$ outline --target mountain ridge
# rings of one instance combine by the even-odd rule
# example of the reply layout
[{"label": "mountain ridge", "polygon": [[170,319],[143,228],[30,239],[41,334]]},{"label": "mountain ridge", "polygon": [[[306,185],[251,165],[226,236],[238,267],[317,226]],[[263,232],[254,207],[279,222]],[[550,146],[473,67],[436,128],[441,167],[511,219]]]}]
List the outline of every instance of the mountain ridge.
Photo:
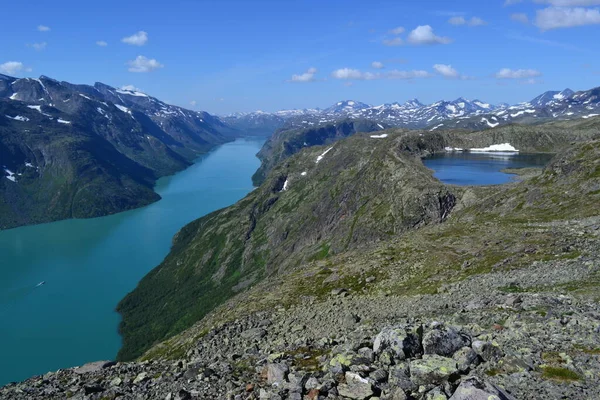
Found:
[{"label": "mountain ridge", "polygon": [[[225,116],[223,120],[240,129],[257,123],[258,118],[271,120],[271,125],[263,131],[272,133],[283,128],[290,129],[307,128],[328,123],[334,123],[343,118],[368,119],[391,126],[418,129],[457,129],[479,130],[512,123],[537,123],[588,116],[596,112],[600,114],[600,98],[593,95],[594,89],[575,92],[569,89],[558,91],[548,91],[527,102],[510,105],[503,103],[494,105],[476,99],[471,101],[461,97],[454,100],[442,100],[429,104],[423,104],[414,98],[403,103],[394,102],[373,106],[354,100],[344,100],[324,109],[284,110],[272,113],[259,112]],[[577,101],[578,97],[586,97],[585,101]],[[589,99],[590,103],[584,104]]]},{"label": "mountain ridge", "polygon": [[60,82],[43,75],[38,78],[18,78],[3,76],[0,80],[0,202],[0,229],[68,218],[96,217],[146,205],[161,198],[153,190],[154,183],[159,177],[169,175],[188,167],[198,155],[234,138],[237,133],[216,117],[204,112],[197,112],[170,105],[138,91],[118,89],[98,82],[93,86]]}]

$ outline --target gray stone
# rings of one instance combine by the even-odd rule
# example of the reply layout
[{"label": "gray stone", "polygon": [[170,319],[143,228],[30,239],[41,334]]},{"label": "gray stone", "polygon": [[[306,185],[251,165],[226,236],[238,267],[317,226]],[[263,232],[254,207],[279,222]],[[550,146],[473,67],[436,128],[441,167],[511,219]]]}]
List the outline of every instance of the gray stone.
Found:
[{"label": "gray stone", "polygon": [[443,390],[438,387],[426,393],[425,398],[425,400],[448,400],[448,398],[444,392]]},{"label": "gray stone", "polygon": [[435,354],[446,357],[450,357],[458,350],[468,344],[468,341],[452,328],[448,328],[440,326],[427,332],[423,338],[423,349],[425,354]]},{"label": "gray stone", "polygon": [[331,294],[334,296],[343,295],[347,294],[347,289],[343,288],[334,288],[336,289],[332,289]]},{"label": "gray stone", "polygon": [[408,363],[404,363],[393,366],[389,370],[389,374],[388,381],[391,387],[401,388],[403,391],[410,392],[417,390],[418,385],[411,381]]},{"label": "gray stone", "polygon": [[280,387],[285,383],[287,375],[289,368],[287,364],[281,363],[272,363],[267,365],[267,382],[272,385]]},{"label": "gray stone", "polygon": [[489,342],[477,341],[473,341],[472,348],[485,362],[496,361],[502,357],[502,352],[497,344]]},{"label": "gray stone", "polygon": [[305,386],[306,390],[319,389],[320,389],[321,385],[318,380],[314,377],[310,377],[306,382],[304,386]]},{"label": "gray stone", "polygon": [[338,385],[338,391],[341,396],[346,397],[352,399],[358,399],[360,400],[369,398],[374,395],[371,383],[366,379],[355,373],[351,372],[346,372],[345,377],[347,381],[343,384]]},{"label": "gray stone", "polygon": [[115,377],[115,378],[111,380],[109,385],[112,387],[120,386],[122,382],[122,379],[119,377]]},{"label": "gray stone", "polygon": [[384,392],[381,397],[382,400],[407,400],[408,398],[405,393],[401,388],[393,388],[388,391]]},{"label": "gray stone", "polygon": [[296,393],[302,393],[305,384],[307,380],[308,376],[307,374],[297,373],[290,373],[287,378],[289,383],[288,382],[287,386],[290,392]]},{"label": "gray stone", "polygon": [[241,333],[241,337],[247,340],[258,340],[264,337],[267,333],[265,329],[261,328],[254,328],[245,331]]},{"label": "gray stone", "polygon": [[476,352],[472,348],[468,347],[464,347],[454,353],[453,358],[456,361],[458,370],[463,373],[465,373],[470,369],[475,366],[479,365],[479,358]]},{"label": "gray stone", "polygon": [[451,400],[516,400],[514,397],[496,386],[477,377],[470,377],[463,381],[458,387],[450,399]]},{"label": "gray stone", "polygon": [[386,370],[382,369],[378,369],[370,373],[369,376],[372,379],[377,382],[383,382],[387,380],[388,376],[388,374]]},{"label": "gray stone", "polygon": [[96,362],[92,362],[84,365],[75,369],[74,370],[75,373],[79,374],[83,374],[92,372],[96,372],[108,367],[109,367],[115,364],[114,362],[110,361],[98,361]]},{"label": "gray stone", "polygon": [[377,335],[374,341],[373,349],[376,354],[380,354],[384,349],[390,349],[395,358],[402,360],[408,357],[414,357],[422,353],[422,348],[421,343],[423,330],[421,325],[416,327],[411,326],[403,326],[399,327],[386,328]]},{"label": "gray stone", "polygon": [[134,378],[133,384],[138,384],[148,379],[147,374],[147,372],[141,372],[143,373],[138,374],[135,379]]},{"label": "gray stone", "polygon": [[431,355],[424,355],[422,359],[413,360],[410,365],[411,380],[417,385],[441,384],[449,379],[454,375],[458,373],[456,363],[453,359],[444,357],[437,355]]}]

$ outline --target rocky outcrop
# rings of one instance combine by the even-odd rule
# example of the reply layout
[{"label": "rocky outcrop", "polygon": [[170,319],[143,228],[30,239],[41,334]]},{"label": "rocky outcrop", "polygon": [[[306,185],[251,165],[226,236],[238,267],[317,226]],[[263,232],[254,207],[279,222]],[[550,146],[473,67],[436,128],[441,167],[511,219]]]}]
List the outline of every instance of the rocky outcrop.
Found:
[{"label": "rocky outcrop", "polygon": [[261,161],[261,166],[252,177],[253,183],[257,186],[261,185],[265,180],[273,168],[279,163],[297,153],[306,147],[319,146],[333,143],[354,134],[358,132],[371,132],[381,130],[384,128],[375,122],[366,120],[354,120],[348,119],[315,127],[305,128],[283,128],[274,133],[263,146],[257,155]]}]

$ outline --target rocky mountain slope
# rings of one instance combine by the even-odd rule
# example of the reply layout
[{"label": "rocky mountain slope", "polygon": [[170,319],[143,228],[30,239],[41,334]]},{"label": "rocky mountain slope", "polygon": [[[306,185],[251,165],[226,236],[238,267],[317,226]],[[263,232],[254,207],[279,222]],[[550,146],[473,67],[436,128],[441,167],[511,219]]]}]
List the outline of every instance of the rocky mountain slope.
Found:
[{"label": "rocky mountain slope", "polygon": [[117,89],[98,83],[94,86],[78,85],[57,81],[43,76],[38,79],[20,79],[0,76],[0,211],[0,229],[73,217],[79,218],[100,216],[144,205],[160,198],[151,190],[157,177],[171,174],[188,166],[198,155],[228,140],[232,130],[218,119],[206,113],[191,111],[169,105],[138,91]]},{"label": "rocky mountain slope", "polygon": [[[456,400],[596,398],[600,397],[600,297],[600,217],[596,206],[600,198],[600,140],[569,144],[544,170],[529,174],[517,183],[492,187],[452,187],[435,181],[414,155],[452,144],[443,133],[391,133],[384,139],[359,134],[335,143],[334,147],[306,148],[275,168],[261,188],[235,206],[206,217],[184,229],[175,241],[172,255],[152,274],[179,280],[159,307],[170,307],[181,291],[202,297],[204,291],[191,289],[187,282],[204,279],[208,260],[218,253],[225,262],[234,256],[232,243],[218,239],[211,243],[206,242],[222,222],[231,221],[234,232],[256,224],[252,232],[260,232],[263,218],[272,228],[263,233],[275,253],[295,232],[281,227],[308,224],[296,238],[300,248],[286,248],[293,260],[280,259],[263,270],[280,270],[248,285],[182,333],[154,347],[135,363],[103,362],[51,373],[0,389],[0,398],[29,399],[35,398],[264,399],[448,399]],[[251,209],[255,201],[270,208],[236,221],[240,210]],[[347,193],[342,207],[320,214],[339,193]],[[350,203],[367,190],[366,201],[352,217]],[[424,200],[404,192],[418,188],[424,184]],[[455,200],[434,204],[440,193]],[[311,234],[316,226],[324,227],[317,241]],[[139,286],[136,307],[145,308]],[[219,278],[224,291],[229,283],[225,275]],[[301,258],[320,248],[317,258]],[[348,237],[353,246],[343,246]],[[256,254],[256,245],[246,255]]]},{"label": "rocky mountain slope", "polygon": [[252,178],[254,184],[259,185],[263,182],[270,170],[282,160],[291,156],[306,147],[329,144],[359,132],[371,132],[385,129],[384,126],[367,120],[344,120],[334,124],[324,124],[313,128],[283,129],[276,132],[265,143],[257,155],[261,162],[261,166],[255,173]]}]

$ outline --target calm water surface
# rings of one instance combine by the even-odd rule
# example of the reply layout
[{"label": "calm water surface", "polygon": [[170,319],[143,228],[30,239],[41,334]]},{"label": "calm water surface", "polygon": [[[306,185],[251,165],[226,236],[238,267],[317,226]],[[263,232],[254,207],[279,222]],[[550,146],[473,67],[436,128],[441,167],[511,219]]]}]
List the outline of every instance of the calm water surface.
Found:
[{"label": "calm water surface", "polygon": [[434,176],[441,181],[449,184],[462,185],[492,185],[508,183],[515,179],[515,175],[505,173],[501,170],[508,168],[544,167],[554,155],[547,154],[505,153],[481,153],[459,152],[448,152],[423,159],[423,163],[429,168],[434,170]]},{"label": "calm water surface", "polygon": [[[162,200],[144,208],[101,218],[82,220],[70,220],[9,230],[0,232],[0,385],[49,371],[83,364],[94,360],[113,359],[122,344],[117,331],[119,316],[113,311],[119,300],[134,287],[143,276],[162,261],[169,250],[172,237],[183,225],[207,213],[234,203],[252,190],[251,176],[260,164],[255,155],[263,144],[264,139],[241,139],[220,147],[186,170],[158,181],[156,191],[162,196]],[[45,281],[46,285],[35,287],[40,281]]]}]

